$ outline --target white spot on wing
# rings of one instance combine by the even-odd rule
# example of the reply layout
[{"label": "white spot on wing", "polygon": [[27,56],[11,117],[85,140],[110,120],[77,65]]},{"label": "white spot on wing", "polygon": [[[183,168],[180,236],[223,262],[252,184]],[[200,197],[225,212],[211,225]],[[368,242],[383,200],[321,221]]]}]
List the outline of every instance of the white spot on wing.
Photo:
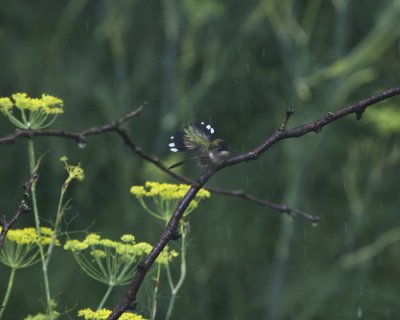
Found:
[{"label": "white spot on wing", "polygon": [[202,122],[200,123],[204,125],[206,123]]},{"label": "white spot on wing", "polygon": [[175,143],[171,143],[170,142],[169,147],[175,147]]},{"label": "white spot on wing", "polygon": [[210,126],[212,125],[207,125],[206,127],[210,132],[212,135],[214,133],[214,129]]},{"label": "white spot on wing", "polygon": [[174,152],[178,152],[178,149],[176,148],[171,148],[170,151]]},{"label": "white spot on wing", "polygon": [[174,136],[171,136],[170,139],[174,139]]}]

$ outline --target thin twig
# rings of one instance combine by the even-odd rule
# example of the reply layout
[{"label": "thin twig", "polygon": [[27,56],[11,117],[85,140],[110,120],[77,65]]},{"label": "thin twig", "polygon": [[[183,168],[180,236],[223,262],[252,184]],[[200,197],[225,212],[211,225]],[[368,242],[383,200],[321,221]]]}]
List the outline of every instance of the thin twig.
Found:
[{"label": "thin twig", "polygon": [[294,112],[294,109],[291,107],[289,107],[286,112],[285,115],[284,121],[283,122],[280,128],[278,129],[281,130],[285,130],[290,117]]},{"label": "thin twig", "polygon": [[86,143],[86,137],[92,135],[100,134],[111,131],[116,131],[121,125],[129,120],[134,117],[140,114],[144,108],[145,103],[132,112],[131,112],[119,119],[108,124],[102,126],[98,126],[92,127],[80,132],[75,133],[67,132],[63,130],[59,131],[51,130],[24,130],[18,129],[12,134],[10,134],[0,139],[0,144],[7,144],[14,143],[17,139],[22,138],[26,138],[30,139],[37,136],[61,137],[63,138],[75,140],[78,143]]},{"label": "thin twig", "polygon": [[295,208],[290,207],[284,204],[280,204],[261,199],[256,197],[241,190],[232,190],[232,191],[224,189],[216,188],[210,188],[206,187],[207,190],[220,194],[224,195],[231,196],[243,199],[277,211],[281,213],[285,213],[293,217],[299,216],[311,222],[318,222],[320,219],[320,217],[312,215],[308,213]]},{"label": "thin twig", "polygon": [[13,226],[23,213],[28,213],[31,209],[28,204],[29,192],[32,186],[37,180],[39,176],[38,173],[38,165],[32,174],[26,181],[23,185],[24,193],[20,202],[18,206],[15,214],[11,220],[7,222],[4,214],[0,219],[0,225],[2,228],[0,235],[0,250],[4,242],[8,232],[12,226]]}]

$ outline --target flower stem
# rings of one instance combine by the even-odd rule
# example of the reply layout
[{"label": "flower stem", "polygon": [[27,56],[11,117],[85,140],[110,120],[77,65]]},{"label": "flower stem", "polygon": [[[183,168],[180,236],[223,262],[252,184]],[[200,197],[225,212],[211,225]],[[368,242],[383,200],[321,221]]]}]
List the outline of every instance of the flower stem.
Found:
[{"label": "flower stem", "polygon": [[109,285],[106,292],[105,293],[100,303],[97,308],[97,310],[99,310],[103,307],[109,296],[114,286],[110,285]]},{"label": "flower stem", "polygon": [[47,253],[45,261],[45,266],[47,270],[48,266],[48,265],[50,261],[51,257],[55,244],[58,233],[59,224],[60,224],[62,216],[63,216],[63,206],[62,208],[64,195],[66,190],[62,187],[57,209],[56,218],[54,226],[54,234],[47,250]]},{"label": "flower stem", "polygon": [[158,293],[159,285],[160,274],[161,268],[160,264],[158,264],[157,269],[157,274],[155,280],[155,286],[152,299],[152,310],[150,320],[155,320],[157,309],[157,297]]},{"label": "flower stem", "polygon": [[14,279],[15,274],[17,269],[16,268],[12,268],[8,283],[7,289],[2,303],[1,305],[0,314],[0,319],[1,319],[4,312],[10,296],[12,290]]},{"label": "flower stem", "polygon": [[[49,280],[48,279],[48,273],[44,250],[43,246],[39,240],[38,245],[42,264],[43,278],[46,298],[47,310],[46,310],[49,320],[53,320],[53,313],[51,300]],[[41,234],[40,229],[40,224],[39,213],[37,204],[36,187],[35,182],[31,188],[32,200],[33,210],[35,222],[36,229],[39,236],[39,238]],[[34,149],[34,144],[31,138],[28,142],[28,149],[29,157],[30,173],[34,172],[36,165]]]},{"label": "flower stem", "polygon": [[185,278],[186,276],[186,243],[185,239],[186,237],[186,233],[181,226],[181,232],[182,236],[181,241],[181,263],[180,276],[178,281],[176,285],[174,286],[172,279],[172,278],[168,264],[167,267],[167,275],[171,290],[171,296],[166,315],[165,320],[169,320],[171,317],[175,302],[176,298],[178,292],[182,286]]}]

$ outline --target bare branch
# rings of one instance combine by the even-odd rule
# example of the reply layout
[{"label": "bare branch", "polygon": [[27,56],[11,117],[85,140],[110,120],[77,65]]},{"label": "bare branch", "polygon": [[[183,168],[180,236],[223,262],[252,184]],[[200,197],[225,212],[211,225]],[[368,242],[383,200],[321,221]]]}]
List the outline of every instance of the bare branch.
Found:
[{"label": "bare branch", "polygon": [[232,190],[232,191],[224,189],[216,188],[212,188],[207,187],[204,188],[212,192],[224,195],[236,197],[247,200],[265,207],[276,210],[281,213],[286,213],[293,217],[299,216],[311,222],[319,222],[320,217],[312,215],[308,213],[295,208],[292,208],[284,204],[279,204],[264,200],[256,197],[241,190]]},{"label": "bare branch", "polygon": [[12,134],[10,134],[0,139],[0,144],[7,144],[14,143],[18,139],[23,137],[29,139],[38,136],[60,137],[74,140],[78,143],[86,143],[86,137],[92,135],[101,134],[106,132],[115,131],[124,123],[136,116],[140,114],[144,108],[145,103],[132,112],[131,112],[119,119],[109,124],[89,128],[81,132],[73,133],[64,131],[64,130],[59,131],[49,130],[22,130],[18,129]]},{"label": "bare branch", "polygon": [[11,220],[8,223],[4,215],[0,218],[0,225],[2,228],[0,235],[0,250],[4,242],[7,234],[11,227],[13,226],[23,213],[31,211],[31,209],[28,204],[29,192],[32,186],[37,180],[39,176],[38,173],[38,165],[34,171],[24,184],[23,183],[24,194],[18,206],[15,214]]},{"label": "bare branch", "polygon": [[[137,115],[143,110],[144,106],[142,104],[138,109],[111,123],[106,125],[90,128],[80,132],[53,131],[51,130],[16,130],[16,132],[0,139],[0,144],[11,143],[22,137],[29,138],[39,136],[58,137],[75,140],[78,144],[87,144],[86,137],[92,135],[108,132],[115,132],[122,138],[124,142],[132,151],[145,160],[151,162],[162,171],[181,182],[188,184],[193,184],[192,180],[176,173],[163,164],[159,158],[144,151],[134,143],[126,131],[120,127],[124,123]],[[318,222],[320,218],[294,208],[291,208],[285,204],[279,204],[267,201],[246,193],[242,190],[228,190],[220,188],[206,187],[210,192],[241,198],[255,203],[274,210],[294,216],[300,216],[312,222]],[[289,118],[293,111],[289,108],[286,113],[285,120],[280,129],[283,130]]]},{"label": "bare branch", "polygon": [[285,139],[299,137],[311,132],[319,133],[325,126],[341,118],[350,114],[355,113],[357,117],[357,120],[360,120],[366,108],[383,100],[400,94],[400,87],[396,87],[394,88],[385,90],[377,94],[354,103],[335,112],[330,112],[323,117],[313,122],[299,126],[289,130],[281,130],[281,128],[277,129],[273,134],[262,143],[252,150],[246,153],[228,159],[219,169],[239,163],[257,159],[260,155],[266,151],[276,143]]},{"label": "bare branch", "polygon": [[357,114],[359,120],[366,107],[385,99],[395,95],[400,94],[400,87],[392,89],[386,90],[379,94],[360,101],[350,106],[341,109],[334,113],[330,113],[326,116],[320,119],[305,125],[286,131],[287,120],[292,112],[287,115],[283,125],[270,137],[263,143],[258,146],[253,150],[227,160],[224,164],[216,168],[209,168],[201,174],[201,176],[194,182],[185,196],[178,206],[161,236],[160,240],[156,243],[153,249],[139,267],[130,285],[126,294],[121,303],[116,306],[108,318],[108,320],[117,320],[125,311],[134,309],[136,306],[136,296],[146,274],[158,256],[173,237],[175,231],[178,225],[179,221],[190,202],[203,185],[211,178],[214,173],[229,166],[255,159],[277,142],[288,138],[299,137],[309,132],[317,130],[318,133],[322,127],[349,114],[353,113]]}]

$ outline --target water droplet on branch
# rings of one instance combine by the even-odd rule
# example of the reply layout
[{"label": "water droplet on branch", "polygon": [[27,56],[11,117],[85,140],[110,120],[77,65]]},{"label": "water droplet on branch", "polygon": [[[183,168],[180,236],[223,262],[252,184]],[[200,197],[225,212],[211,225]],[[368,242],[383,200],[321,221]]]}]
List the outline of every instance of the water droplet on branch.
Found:
[{"label": "water droplet on branch", "polygon": [[81,137],[78,142],[78,147],[82,149],[83,149],[87,146],[87,142],[85,138]]}]

